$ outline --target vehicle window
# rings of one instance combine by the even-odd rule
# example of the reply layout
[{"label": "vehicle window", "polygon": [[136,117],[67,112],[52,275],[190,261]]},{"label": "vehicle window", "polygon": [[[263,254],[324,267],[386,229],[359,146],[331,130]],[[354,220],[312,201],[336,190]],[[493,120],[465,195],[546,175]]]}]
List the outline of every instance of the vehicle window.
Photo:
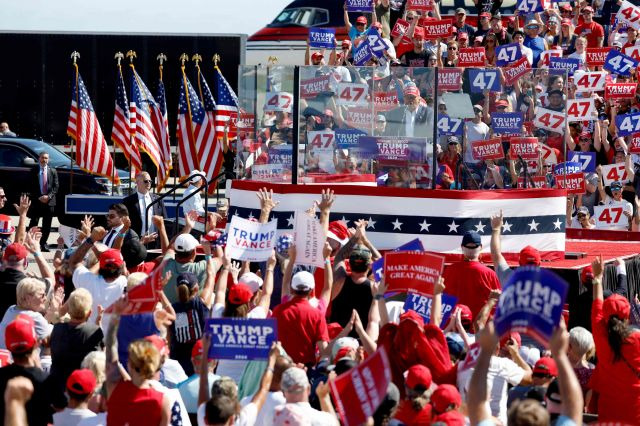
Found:
[{"label": "vehicle window", "polygon": [[269,25],[285,25],[287,24],[305,26],[310,26],[314,23],[312,22],[313,14],[313,9],[309,8],[297,8],[293,9],[286,9],[280,13],[276,19]]},{"label": "vehicle window", "polygon": [[292,22],[292,17],[296,12],[297,14],[298,9],[285,9],[278,15],[272,23],[275,24],[279,24],[288,23]]},{"label": "vehicle window", "polygon": [[11,146],[4,146],[0,145],[0,166],[5,167],[25,167],[23,161],[28,155],[25,151],[17,147]]},{"label": "vehicle window", "polygon": [[329,15],[327,10],[323,9],[315,9],[315,12],[313,22],[313,26],[317,26],[325,24],[329,22]]},{"label": "vehicle window", "polygon": [[53,146],[46,143],[40,143],[29,146],[34,151],[39,155],[42,151],[46,151],[49,155],[49,162],[53,167],[57,167],[66,165],[70,165],[71,158],[66,155],[57,149]]}]

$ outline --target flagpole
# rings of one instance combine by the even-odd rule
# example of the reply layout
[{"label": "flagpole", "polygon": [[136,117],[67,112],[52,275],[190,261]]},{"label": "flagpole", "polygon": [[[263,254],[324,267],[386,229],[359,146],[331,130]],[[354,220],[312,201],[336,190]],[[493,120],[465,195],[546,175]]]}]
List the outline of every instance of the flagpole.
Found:
[{"label": "flagpole", "polygon": [[[190,101],[190,96],[185,70],[185,62],[189,60],[187,53],[183,53],[180,57],[181,64],[181,68],[184,88],[189,120],[189,133],[191,136],[191,140],[195,142],[195,138],[193,133],[192,116]],[[198,159],[198,168],[199,166],[199,157]]]},{"label": "flagpole", "polygon": [[[170,176],[170,170],[169,168],[172,163],[171,158],[171,150],[170,139],[169,141],[169,161],[163,157],[162,159],[164,164],[165,173],[162,178],[163,180],[163,189],[166,185],[166,183]],[[157,59],[159,62],[159,76],[160,82],[163,82],[163,63],[167,60],[167,56],[163,53],[157,54]],[[165,115],[166,113],[166,92],[163,100],[165,105]],[[153,192],[158,193],[157,189],[160,187],[157,185]],[[160,152],[162,153],[163,146],[160,146]],[[164,129],[164,115],[162,125]],[[158,183],[160,182],[160,178],[158,176]],[[166,136],[170,138],[169,134]],[[175,180],[174,183],[175,186]]]},{"label": "flagpole", "polygon": [[[134,58],[138,58],[136,52],[132,50],[129,50],[126,55],[130,62],[130,66],[133,72],[135,78],[135,71],[133,63]],[[129,169],[129,194],[132,190],[132,179],[133,181],[132,172],[132,166]],[[130,146],[136,146],[133,137],[131,133],[129,135],[130,142]],[[140,153],[140,164],[141,170],[137,171],[142,172],[142,156]],[[139,153],[139,148],[138,151]]]},{"label": "flagpole", "polygon": [[[79,109],[79,97],[78,80],[79,72],[77,64],[77,60],[80,56],[79,52],[73,51],[71,55],[71,60],[72,58],[75,74],[75,90],[76,108]],[[73,167],[75,152],[75,138],[72,137],[71,147],[70,178],[70,193],[73,194],[73,178],[74,174],[73,171]],[[77,133],[78,119],[79,115],[77,113],[76,118],[76,139],[77,137]]]},{"label": "flagpole", "polygon": [[[113,178],[112,183],[112,196],[114,195],[115,189],[115,185],[116,165],[116,152],[117,148],[115,142],[113,142],[113,138],[112,136],[113,150],[113,167],[112,174]],[[121,52],[117,52],[114,56],[117,62],[117,67],[119,76],[122,80],[121,60],[124,58],[124,54]],[[129,136],[130,138],[130,133]]]}]

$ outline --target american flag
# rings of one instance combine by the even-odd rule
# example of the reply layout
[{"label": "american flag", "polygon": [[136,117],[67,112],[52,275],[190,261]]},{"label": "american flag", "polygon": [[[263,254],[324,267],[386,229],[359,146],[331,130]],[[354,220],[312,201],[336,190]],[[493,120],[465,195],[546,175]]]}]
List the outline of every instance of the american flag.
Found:
[{"label": "american flag", "polygon": [[121,65],[118,64],[118,73],[116,85],[116,96],[114,118],[111,136],[112,142],[121,148],[129,163],[134,176],[135,176],[142,166],[140,154],[136,145],[131,138],[133,132],[131,127],[128,103],[122,72]]},{"label": "american flag", "polygon": [[[379,250],[393,249],[416,238],[421,240],[426,251],[442,253],[449,259],[457,259],[461,253],[461,240],[465,231],[472,230],[480,233],[483,243],[483,253],[489,253],[491,233],[491,215],[502,210],[504,215],[502,234],[502,251],[506,258],[515,258],[525,246],[530,245],[539,250],[543,258],[551,259],[563,256],[565,248],[566,190],[546,189],[474,191],[424,190],[344,185],[333,185],[337,197],[330,215],[330,221],[341,220],[351,227],[358,219],[368,220],[367,236]],[[233,180],[229,195],[230,201],[229,214],[247,218],[260,216],[259,206],[255,198],[255,192],[262,187],[273,188],[274,200],[279,203],[273,210],[272,216],[278,219],[278,234],[293,232],[295,211],[303,211],[320,196],[320,187],[307,185],[289,185]]]},{"label": "american flag", "polygon": [[97,117],[93,108],[87,91],[76,64],[74,64],[74,74],[72,82],[72,98],[67,130],[67,134],[76,141],[76,161],[79,167],[91,173],[106,177],[118,184],[120,179],[115,171],[113,161],[108,149],[107,143],[101,130]]},{"label": "american flag", "polygon": [[[165,177],[168,173],[167,168],[160,143],[158,129],[162,128],[163,120],[162,113],[158,105],[147,87],[135,70],[132,63],[131,66],[132,73],[131,82],[131,94],[130,111],[132,127],[134,134],[134,138],[140,150],[146,152],[156,166],[158,171],[158,176]],[[159,183],[162,179],[158,179]]]},{"label": "american flag", "polygon": [[237,129],[236,125],[238,110],[238,99],[235,93],[220,71],[219,67],[215,66],[215,81],[217,90],[215,127],[217,132],[221,135],[223,134],[225,122],[231,120],[228,132],[229,139],[235,139],[237,134]]},{"label": "american flag", "polygon": [[157,97],[156,96],[157,102],[162,118],[159,128],[155,129],[157,133],[157,138],[160,143],[161,151],[165,166],[166,174],[164,177],[158,177],[158,188],[161,189],[164,185],[169,176],[169,172],[173,167],[170,144],[170,137],[167,114],[166,99],[166,94],[164,85],[161,74],[158,84]]},{"label": "american flag", "polygon": [[200,98],[204,106],[206,117],[206,126],[209,128],[204,132],[207,138],[200,141],[196,141],[196,147],[200,161],[200,167],[209,180],[220,172],[223,154],[222,142],[216,137],[215,120],[216,105],[208,85],[203,75],[200,71],[200,67],[197,65],[198,77],[198,86],[200,94]]},{"label": "american flag", "polygon": [[203,123],[207,120],[204,108],[184,71],[184,67],[182,67],[182,72],[183,76],[179,98],[179,107],[177,125],[177,133],[179,157],[179,176],[182,178],[188,176],[191,171],[198,170],[200,164],[197,153],[196,141],[203,136],[202,129],[207,130],[209,127],[203,127]]}]

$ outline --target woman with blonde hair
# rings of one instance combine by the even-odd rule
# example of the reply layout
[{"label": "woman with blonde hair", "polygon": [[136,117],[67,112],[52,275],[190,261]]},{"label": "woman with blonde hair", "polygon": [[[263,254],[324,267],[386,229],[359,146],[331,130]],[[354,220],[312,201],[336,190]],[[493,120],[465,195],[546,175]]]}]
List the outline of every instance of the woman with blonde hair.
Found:
[{"label": "woman with blonde hair", "polygon": [[[106,379],[106,355],[104,351],[98,350],[86,355],[81,364],[81,369],[88,369],[92,371],[96,379],[96,386],[93,394],[90,398],[88,404],[88,408],[95,413],[102,413],[106,411],[106,390],[102,387]],[[104,420],[106,421],[106,416]]]},{"label": "woman with blonde hair", "polygon": [[561,47],[563,51],[563,56],[567,56],[575,52],[575,44],[577,37],[574,33],[574,26],[571,19],[564,18],[561,22],[561,28],[559,34],[555,36],[553,41],[553,45]]},{"label": "woman with blonde hair", "polygon": [[150,381],[159,369],[161,364],[161,357],[159,352],[151,342],[142,339],[132,342],[128,347],[127,373],[119,363],[116,337],[121,315],[127,304],[126,298],[122,298],[114,304],[114,311],[111,317],[106,339],[106,366],[107,376],[106,380],[107,398],[107,424],[122,425],[126,424],[163,425],[169,425],[171,414],[171,405],[169,397],[151,387]]}]

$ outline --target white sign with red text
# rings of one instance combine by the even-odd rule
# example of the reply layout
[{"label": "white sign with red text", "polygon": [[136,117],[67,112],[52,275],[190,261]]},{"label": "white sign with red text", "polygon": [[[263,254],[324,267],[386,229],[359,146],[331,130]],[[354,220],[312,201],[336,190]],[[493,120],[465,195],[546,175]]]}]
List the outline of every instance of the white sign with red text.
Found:
[{"label": "white sign with red text", "polygon": [[538,107],[535,112],[534,125],[536,128],[540,128],[555,132],[557,133],[564,134],[565,120],[565,114],[563,113],[540,107]]},{"label": "white sign with red text", "polygon": [[291,112],[293,103],[293,94],[286,92],[267,92],[265,99],[264,111],[285,112]]},{"label": "white sign with red text", "polygon": [[629,177],[624,163],[614,163],[616,164],[604,165],[601,166],[602,172],[603,181],[605,186],[609,186],[612,182],[619,181],[625,183],[630,181],[630,177]]},{"label": "white sign with red text", "polygon": [[606,81],[606,75],[609,73],[605,71],[588,72],[584,72],[579,70],[574,73],[573,79],[576,86],[576,92],[581,92],[600,91],[604,90],[605,85]]},{"label": "white sign with red text", "polygon": [[624,209],[622,205],[598,205],[594,207],[594,215],[597,229],[617,229],[628,226],[628,219],[624,214]]},{"label": "white sign with red text", "polygon": [[630,1],[624,0],[616,16],[618,22],[626,23],[640,31],[640,8],[634,5]]},{"label": "white sign with red text", "polygon": [[336,105],[355,105],[364,106],[368,104],[367,98],[369,91],[369,87],[367,84],[355,83],[339,83],[337,86],[337,96]]},{"label": "white sign with red text", "polygon": [[597,119],[597,112],[595,107],[595,103],[593,98],[584,98],[580,99],[569,99],[567,102],[567,122],[584,121],[589,121]]}]

